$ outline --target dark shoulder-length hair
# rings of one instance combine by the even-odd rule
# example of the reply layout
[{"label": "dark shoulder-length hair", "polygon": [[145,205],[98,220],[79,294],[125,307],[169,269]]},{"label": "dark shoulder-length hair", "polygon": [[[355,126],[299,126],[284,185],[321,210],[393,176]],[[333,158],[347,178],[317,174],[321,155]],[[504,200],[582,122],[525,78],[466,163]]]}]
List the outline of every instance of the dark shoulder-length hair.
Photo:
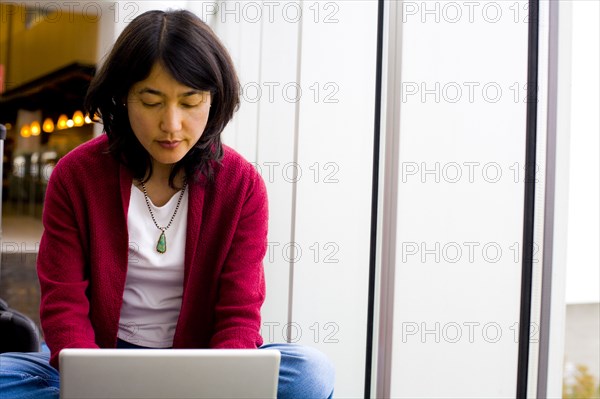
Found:
[{"label": "dark shoulder-length hair", "polygon": [[221,133],[239,106],[239,82],[231,59],[226,49],[210,28],[199,18],[187,10],[165,11],[154,10],[146,12],[135,18],[122,32],[108,56],[90,84],[85,101],[85,112],[100,117],[109,141],[109,151],[132,172],[133,177],[137,179],[148,178],[152,173],[151,157],[136,138],[131,128],[125,104],[129,90],[134,84],[147,78],[153,65],[158,62],[180,83],[194,89],[211,92],[211,106],[206,127],[198,142],[173,168],[169,182],[172,187],[174,177],[182,167],[188,177],[199,176],[198,171],[210,179],[213,175],[215,162],[219,162],[223,155]]}]

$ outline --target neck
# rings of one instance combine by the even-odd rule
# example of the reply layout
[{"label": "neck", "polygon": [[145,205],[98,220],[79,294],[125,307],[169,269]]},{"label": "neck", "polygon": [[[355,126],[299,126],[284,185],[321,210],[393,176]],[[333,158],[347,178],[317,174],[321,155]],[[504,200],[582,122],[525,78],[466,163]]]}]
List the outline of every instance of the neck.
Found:
[{"label": "neck", "polygon": [[183,170],[179,171],[175,177],[173,187],[169,186],[169,179],[171,168],[164,168],[165,165],[161,165],[157,168],[153,168],[152,176],[142,185],[137,183],[136,184],[141,190],[145,190],[148,198],[157,206],[162,206],[169,201],[170,198],[183,188],[185,175]]},{"label": "neck", "polygon": [[[168,165],[153,163],[152,175],[149,179],[148,182],[154,185],[163,186],[168,186],[171,173],[172,169],[172,165]],[[183,170],[180,170],[175,177],[173,182],[175,187],[179,187],[183,186],[184,174]]]}]

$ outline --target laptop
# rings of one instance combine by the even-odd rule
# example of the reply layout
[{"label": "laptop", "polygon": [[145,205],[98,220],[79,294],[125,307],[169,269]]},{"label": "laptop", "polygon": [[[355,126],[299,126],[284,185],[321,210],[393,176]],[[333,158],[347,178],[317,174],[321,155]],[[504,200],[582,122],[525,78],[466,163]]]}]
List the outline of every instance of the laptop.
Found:
[{"label": "laptop", "polygon": [[60,371],[60,398],[65,399],[121,399],[146,398],[150,399],[209,398],[276,398],[280,359],[280,352],[276,350],[258,349],[64,349],[59,353]]}]

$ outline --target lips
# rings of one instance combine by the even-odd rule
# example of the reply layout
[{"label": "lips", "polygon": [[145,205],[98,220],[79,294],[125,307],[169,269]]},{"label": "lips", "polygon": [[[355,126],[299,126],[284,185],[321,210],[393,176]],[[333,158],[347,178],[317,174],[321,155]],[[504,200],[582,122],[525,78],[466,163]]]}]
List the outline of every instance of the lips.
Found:
[{"label": "lips", "polygon": [[158,144],[162,147],[166,149],[173,149],[177,147],[181,142],[182,141],[177,141],[161,140],[163,141],[158,141]]}]

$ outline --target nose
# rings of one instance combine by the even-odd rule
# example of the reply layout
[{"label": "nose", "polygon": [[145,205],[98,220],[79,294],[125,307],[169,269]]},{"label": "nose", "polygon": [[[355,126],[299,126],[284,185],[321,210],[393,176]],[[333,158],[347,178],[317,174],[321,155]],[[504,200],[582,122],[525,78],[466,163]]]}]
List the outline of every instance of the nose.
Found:
[{"label": "nose", "polygon": [[168,105],[164,108],[162,114],[161,112],[160,126],[159,126],[161,130],[168,133],[177,132],[181,130],[182,126],[182,116],[179,109],[175,106]]}]

